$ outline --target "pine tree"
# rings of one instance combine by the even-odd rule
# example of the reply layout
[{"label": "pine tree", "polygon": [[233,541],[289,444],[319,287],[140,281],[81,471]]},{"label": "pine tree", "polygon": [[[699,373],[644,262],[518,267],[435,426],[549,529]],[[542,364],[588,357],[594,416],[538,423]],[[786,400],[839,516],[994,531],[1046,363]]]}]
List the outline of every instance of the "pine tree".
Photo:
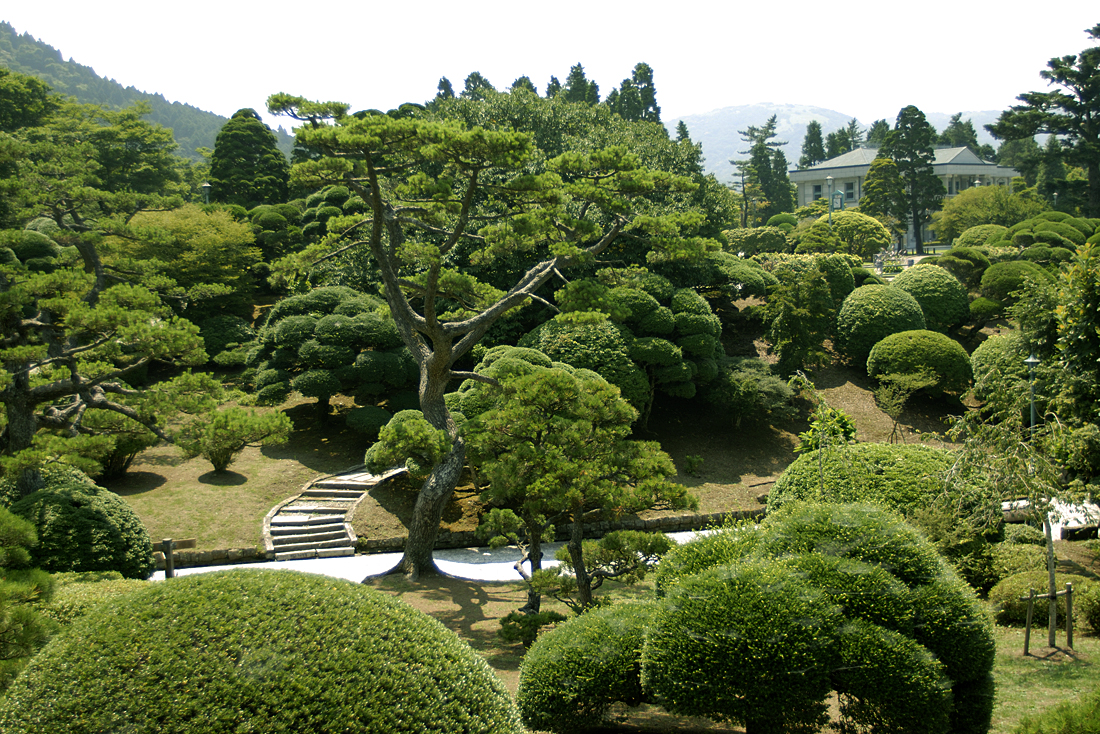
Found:
[{"label": "pine tree", "polygon": [[938,208],[945,193],[943,185],[933,168],[936,133],[923,114],[917,107],[910,105],[900,111],[894,129],[888,136],[880,154],[890,156],[896,165],[904,192],[904,206],[895,211],[899,219],[908,222],[914,232],[916,254],[924,255],[922,226],[930,220],[932,212]]},{"label": "pine tree", "polygon": [[277,147],[275,135],[253,109],[245,108],[237,111],[218,133],[211,161],[210,180],[212,201],[238,205],[250,209],[261,204],[274,204],[286,202],[288,194],[289,162]]},{"label": "pine tree", "polygon": [[797,166],[801,169],[806,169],[827,159],[822,134],[822,127],[819,121],[814,120],[808,123],[805,137],[802,146],[802,153]]},{"label": "pine tree", "polygon": [[447,77],[441,77],[438,84],[437,90],[437,94],[435,99],[440,100],[453,99],[455,95],[452,84]]}]

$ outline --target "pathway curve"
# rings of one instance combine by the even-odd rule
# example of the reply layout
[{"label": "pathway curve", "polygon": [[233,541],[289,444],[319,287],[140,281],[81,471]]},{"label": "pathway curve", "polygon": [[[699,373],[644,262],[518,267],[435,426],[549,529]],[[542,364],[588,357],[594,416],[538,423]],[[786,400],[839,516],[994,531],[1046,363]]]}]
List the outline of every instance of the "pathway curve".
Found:
[{"label": "pathway curve", "polygon": [[266,557],[279,561],[354,556],[357,538],[351,525],[351,513],[373,487],[403,471],[399,469],[391,470],[381,475],[375,475],[360,468],[340,474],[323,477],[310,481],[300,493],[278,504],[264,518],[263,535]]}]

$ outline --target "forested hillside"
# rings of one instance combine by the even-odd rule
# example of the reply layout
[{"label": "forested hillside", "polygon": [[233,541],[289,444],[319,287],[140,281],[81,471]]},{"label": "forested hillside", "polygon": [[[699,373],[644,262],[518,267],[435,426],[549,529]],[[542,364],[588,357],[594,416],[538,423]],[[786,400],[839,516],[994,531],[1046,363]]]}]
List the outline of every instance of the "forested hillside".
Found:
[{"label": "forested hillside", "polygon": [[[146,103],[153,109],[147,119],[172,130],[179,147],[176,154],[192,160],[200,160],[197,149],[201,147],[214,148],[215,138],[227,118],[178,102],[169,102],[162,94],[150,94],[97,75],[93,69],[71,60],[65,61],[60,51],[34,38],[28,33],[18,35],[12,25],[0,20],[0,64],[14,71],[36,77],[48,83],[58,93],[72,96],[79,102],[96,104],[116,109],[142,102]],[[275,131],[279,148],[288,156],[293,146],[293,136],[280,127]]]}]

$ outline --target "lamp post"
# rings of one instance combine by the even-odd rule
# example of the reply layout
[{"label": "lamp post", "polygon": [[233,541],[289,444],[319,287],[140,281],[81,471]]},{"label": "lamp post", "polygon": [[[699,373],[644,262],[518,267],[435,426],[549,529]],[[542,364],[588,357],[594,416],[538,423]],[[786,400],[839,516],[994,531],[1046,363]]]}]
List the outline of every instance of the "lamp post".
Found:
[{"label": "lamp post", "polygon": [[831,175],[826,177],[826,181],[828,190],[829,207],[828,212],[828,223],[831,230],[832,224],[833,200],[833,187],[834,179]]},{"label": "lamp post", "polygon": [[203,182],[200,186],[203,192],[204,198],[204,203],[208,205],[209,203],[209,195],[212,185],[208,182]]},{"label": "lamp post", "polygon": [[1036,422],[1036,413],[1034,395],[1035,368],[1041,362],[1032,352],[1029,357],[1023,361],[1029,367],[1030,412],[1030,434],[1033,439]]},{"label": "lamp post", "polygon": [[1053,207],[1056,212],[1057,210],[1058,192],[1056,191],[1054,192],[1053,193]]}]

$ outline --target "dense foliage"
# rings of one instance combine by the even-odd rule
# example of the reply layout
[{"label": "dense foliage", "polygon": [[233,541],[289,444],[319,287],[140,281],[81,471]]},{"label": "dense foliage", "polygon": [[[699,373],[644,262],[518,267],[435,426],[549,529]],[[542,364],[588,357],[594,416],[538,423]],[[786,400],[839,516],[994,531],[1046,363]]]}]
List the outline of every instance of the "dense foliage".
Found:
[{"label": "dense foliage", "polygon": [[1051,275],[1037,265],[1025,260],[1012,261],[996,263],[987,268],[981,277],[981,292],[984,297],[999,301],[1011,301],[1016,300],[1014,294],[1021,289],[1026,279],[1045,281],[1051,280]]},{"label": "dense foliage", "polygon": [[99,732],[104,731],[212,733],[247,729],[274,732],[425,732],[522,732],[518,714],[502,684],[474,652],[440,624],[402,602],[358,584],[287,571],[243,570],[185,577],[150,587],[93,611],[63,632],[35,659],[0,704],[0,727],[6,732]]},{"label": "dense foliage", "polygon": [[655,612],[655,605],[650,602],[634,602],[593,609],[560,625],[539,637],[523,659],[516,700],[525,724],[532,729],[560,732],[578,731],[601,724],[610,705],[618,701],[634,706],[646,700],[641,684],[639,664],[647,630]]},{"label": "dense foliage", "polygon": [[[998,622],[1021,624],[1026,621],[1029,590],[1034,589],[1038,595],[1046,592],[1048,581],[1046,569],[1022,572],[1005,578],[995,585],[989,593],[989,600],[995,606]],[[1057,573],[1055,579],[1055,588],[1059,591],[1063,591],[1066,583],[1072,583],[1076,593],[1091,588],[1096,582],[1080,575]],[[1047,599],[1037,599],[1034,608],[1034,620],[1038,623],[1047,616]],[[1059,619],[1064,621],[1066,612],[1065,595],[1058,597],[1057,610]]]},{"label": "dense foliage", "polygon": [[952,273],[937,265],[922,265],[908,268],[894,278],[891,286],[905,291],[915,298],[922,310],[927,328],[934,331],[945,332],[965,322],[969,315],[969,302],[967,290]]},{"label": "dense foliage", "polygon": [[877,343],[871,350],[867,363],[867,374],[872,377],[903,374],[924,374],[934,381],[928,391],[937,394],[945,392],[961,395],[969,389],[972,375],[970,358],[959,343],[940,333],[927,330],[915,330],[892,334]]},{"label": "dense foliage", "polygon": [[806,504],[767,517],[753,543],[700,541],[719,552],[708,568],[682,578],[668,590],[668,602],[660,607],[643,650],[643,683],[668,710],[742,722],[748,732],[815,731],[827,720],[824,698],[831,688],[840,694],[840,714],[845,725],[884,726],[909,731],[987,731],[992,710],[992,666],[995,649],[990,620],[974,594],[942,563],[921,535],[889,512],[858,505]]},{"label": "dense foliage", "polygon": [[866,285],[853,291],[842,303],[837,317],[836,338],[841,349],[856,362],[864,362],[874,345],[892,333],[926,328],[924,317],[919,302],[903,290],[883,285]]},{"label": "dense foliage", "polygon": [[150,575],[154,566],[150,539],[144,525],[128,504],[116,494],[97,486],[79,471],[62,466],[43,471],[45,483],[43,487],[11,505],[11,511],[34,524],[39,543],[31,551],[33,564],[49,572],[77,571],[117,571],[127,578],[144,579]]}]

